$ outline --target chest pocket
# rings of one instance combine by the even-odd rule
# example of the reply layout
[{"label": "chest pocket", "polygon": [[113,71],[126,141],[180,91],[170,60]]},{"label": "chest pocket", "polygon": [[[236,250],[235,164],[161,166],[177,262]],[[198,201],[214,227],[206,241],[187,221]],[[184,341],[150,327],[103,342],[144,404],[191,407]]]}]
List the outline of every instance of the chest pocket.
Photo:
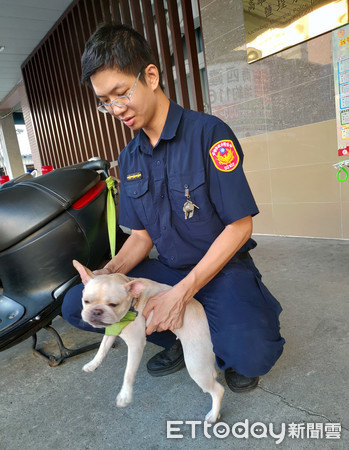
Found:
[{"label": "chest pocket", "polygon": [[193,216],[189,219],[186,220],[187,224],[206,221],[212,213],[212,206],[209,200],[205,183],[205,173],[203,170],[195,173],[185,174],[178,174],[169,176],[169,195],[170,197],[172,210],[184,220],[183,206],[187,200],[185,193],[186,189],[189,189],[190,200],[199,207],[199,209],[195,208]]},{"label": "chest pocket", "polygon": [[124,188],[127,196],[131,199],[134,209],[140,220],[145,226],[150,225],[154,222],[156,217],[152,203],[152,199],[151,194],[149,190],[149,179],[143,179],[129,182],[127,180],[122,187]]}]

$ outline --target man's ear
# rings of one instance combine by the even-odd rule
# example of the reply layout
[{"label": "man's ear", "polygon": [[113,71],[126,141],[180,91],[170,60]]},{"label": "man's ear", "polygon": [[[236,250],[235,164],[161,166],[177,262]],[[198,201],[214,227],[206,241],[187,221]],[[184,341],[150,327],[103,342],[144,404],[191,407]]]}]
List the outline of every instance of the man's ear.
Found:
[{"label": "man's ear", "polygon": [[138,298],[141,294],[146,288],[145,284],[141,281],[137,280],[132,280],[132,281],[123,285],[123,286],[131,297],[136,298]]},{"label": "man's ear", "polygon": [[145,78],[148,85],[150,87],[155,91],[159,84],[160,79],[159,74],[157,67],[153,64],[149,64],[145,69]]},{"label": "man's ear", "polygon": [[75,260],[73,260],[73,264],[76,269],[79,273],[83,284],[86,285],[88,281],[95,277],[94,276],[92,272],[87,268],[77,261]]}]

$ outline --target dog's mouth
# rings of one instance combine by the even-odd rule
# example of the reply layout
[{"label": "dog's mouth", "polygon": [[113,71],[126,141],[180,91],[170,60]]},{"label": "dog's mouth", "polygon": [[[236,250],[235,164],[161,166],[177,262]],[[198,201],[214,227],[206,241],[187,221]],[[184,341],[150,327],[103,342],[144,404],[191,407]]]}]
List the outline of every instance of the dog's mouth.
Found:
[{"label": "dog's mouth", "polygon": [[84,305],[82,312],[82,319],[94,327],[99,328],[108,327],[118,322],[122,319],[123,315],[123,311],[118,310],[116,311],[107,305],[99,304],[95,304],[93,305]]},{"label": "dog's mouth", "polygon": [[107,327],[113,325],[114,322],[109,321],[104,318],[99,318],[88,316],[85,320],[93,326],[96,327]]},{"label": "dog's mouth", "polygon": [[83,311],[82,314],[82,318],[91,325],[95,327],[107,327],[111,325],[115,322],[114,317],[110,317],[112,316],[106,311],[101,310],[103,309],[96,309],[88,311]]},{"label": "dog's mouth", "polygon": [[96,320],[90,319],[89,322],[93,325],[97,325],[102,327],[109,326],[112,324],[105,322],[101,320]]},{"label": "dog's mouth", "polygon": [[96,328],[105,328],[110,326],[113,324],[102,322],[98,322],[88,321],[90,325],[91,325]]}]

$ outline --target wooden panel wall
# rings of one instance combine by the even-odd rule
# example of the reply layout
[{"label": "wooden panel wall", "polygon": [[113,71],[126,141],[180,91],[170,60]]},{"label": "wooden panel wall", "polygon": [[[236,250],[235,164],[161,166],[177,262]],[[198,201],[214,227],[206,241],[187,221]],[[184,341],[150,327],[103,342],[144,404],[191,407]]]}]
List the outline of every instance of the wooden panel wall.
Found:
[{"label": "wooden panel wall", "polygon": [[[185,107],[203,111],[203,103],[192,13],[191,0],[76,0],[21,67],[27,94],[37,143],[43,165],[51,164],[56,168],[86,160],[93,156],[98,156],[113,161],[134,135],[131,131],[111,115],[98,113],[97,102],[92,89],[80,84],[80,61],[85,42],[100,22],[113,21],[130,25],[147,38],[160,64],[166,95]],[[183,45],[186,45],[190,70],[190,83],[188,87]],[[192,105],[190,105],[188,89],[192,91]],[[180,19],[185,26],[180,27]],[[169,51],[172,45],[173,54]]]}]

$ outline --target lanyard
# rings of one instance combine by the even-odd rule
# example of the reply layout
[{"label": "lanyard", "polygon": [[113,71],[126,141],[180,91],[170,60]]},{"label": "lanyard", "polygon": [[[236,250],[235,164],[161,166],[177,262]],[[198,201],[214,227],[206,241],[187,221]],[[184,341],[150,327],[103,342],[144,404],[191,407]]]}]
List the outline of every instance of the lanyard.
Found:
[{"label": "lanyard", "polygon": [[107,223],[109,239],[111,255],[112,259],[115,255],[116,243],[116,213],[115,208],[114,195],[116,191],[114,180],[110,176],[105,180],[108,189],[107,200]]}]

